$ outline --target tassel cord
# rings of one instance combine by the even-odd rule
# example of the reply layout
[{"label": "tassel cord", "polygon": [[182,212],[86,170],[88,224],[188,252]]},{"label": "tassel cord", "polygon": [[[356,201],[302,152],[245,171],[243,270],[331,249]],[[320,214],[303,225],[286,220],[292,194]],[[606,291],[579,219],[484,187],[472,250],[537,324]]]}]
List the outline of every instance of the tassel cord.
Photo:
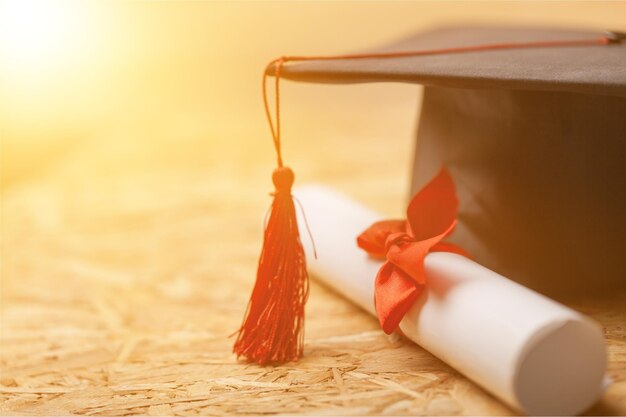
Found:
[{"label": "tassel cord", "polygon": [[[543,41],[519,42],[501,42],[454,47],[380,53],[308,56],[284,56],[273,60],[267,65],[262,78],[262,90],[265,112],[271,132],[277,156],[278,168],[283,166],[281,143],[280,114],[280,81],[283,64],[290,62],[342,60],[384,59],[460,53],[520,49],[563,47],[592,46],[606,45],[620,43],[622,39],[616,37],[615,33],[609,32],[605,35],[592,38]],[[267,78],[273,66],[275,82],[274,88],[275,98],[275,112],[276,126],[271,115],[267,91]]]}]

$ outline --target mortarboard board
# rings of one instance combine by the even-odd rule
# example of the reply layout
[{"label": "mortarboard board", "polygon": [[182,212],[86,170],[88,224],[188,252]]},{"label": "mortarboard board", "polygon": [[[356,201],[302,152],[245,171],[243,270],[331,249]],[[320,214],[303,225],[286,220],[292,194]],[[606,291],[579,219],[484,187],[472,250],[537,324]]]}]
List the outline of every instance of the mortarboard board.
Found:
[{"label": "mortarboard board", "polygon": [[[558,297],[570,292],[597,291],[626,286],[622,256],[626,232],[626,44],[619,42],[621,34],[612,33],[615,43],[605,46],[569,45],[539,48],[483,50],[458,53],[386,58],[312,60],[291,63],[282,67],[281,78],[298,81],[330,83],[401,82],[422,84],[425,88],[418,127],[411,195],[423,185],[443,163],[448,167],[457,184],[460,206],[456,230],[450,240],[462,246],[479,262],[533,288]],[[603,34],[593,32],[531,28],[449,28],[413,36],[367,53],[372,54],[489,44],[575,41],[596,38]],[[274,76],[274,68],[269,67],[266,74]]]}]

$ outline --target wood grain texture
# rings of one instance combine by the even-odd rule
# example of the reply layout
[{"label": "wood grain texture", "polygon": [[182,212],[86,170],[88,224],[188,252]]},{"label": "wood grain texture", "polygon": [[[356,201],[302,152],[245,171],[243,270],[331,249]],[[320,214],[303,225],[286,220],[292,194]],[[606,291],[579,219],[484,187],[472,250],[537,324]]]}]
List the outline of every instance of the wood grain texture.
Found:
[{"label": "wood grain texture", "polygon": [[[237,146],[218,141],[205,143],[177,139],[156,144],[123,140],[88,143],[43,177],[11,187],[2,197],[2,259],[0,377],[0,412],[4,415],[254,415],[266,414],[365,415],[509,415],[515,412],[421,348],[396,336],[386,337],[374,319],[319,284],[313,283],[307,311],[305,358],[301,362],[275,367],[262,367],[238,362],[231,352],[232,334],[240,323],[253,281],[272,168],[265,158],[255,159],[267,143]],[[300,140],[290,143],[297,173],[324,181],[391,215],[400,214],[407,188],[410,137],[392,141],[362,141],[355,156],[354,145],[328,134],[304,151]],[[605,329],[609,350],[609,374],[614,382],[590,414],[626,414],[626,296],[612,293],[604,299],[571,301],[573,306],[599,320]],[[375,178],[364,168],[384,154],[403,162],[383,165]],[[333,144],[333,159],[322,150]]]}]

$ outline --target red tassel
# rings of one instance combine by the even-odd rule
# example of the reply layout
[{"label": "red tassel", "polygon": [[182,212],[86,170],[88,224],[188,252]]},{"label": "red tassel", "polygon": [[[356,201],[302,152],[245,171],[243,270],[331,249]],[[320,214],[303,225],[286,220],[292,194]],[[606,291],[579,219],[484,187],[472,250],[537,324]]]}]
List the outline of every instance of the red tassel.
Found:
[{"label": "red tassel", "polygon": [[309,290],[304,251],[300,240],[291,188],[294,180],[294,173],[289,167],[279,167],[274,172],[272,178],[276,189],[270,215],[265,230],[263,247],[258,266],[256,282],[236,341],[232,351],[249,362],[256,362],[261,365],[281,363],[298,360],[303,353],[304,323],[304,309],[308,296]]}]

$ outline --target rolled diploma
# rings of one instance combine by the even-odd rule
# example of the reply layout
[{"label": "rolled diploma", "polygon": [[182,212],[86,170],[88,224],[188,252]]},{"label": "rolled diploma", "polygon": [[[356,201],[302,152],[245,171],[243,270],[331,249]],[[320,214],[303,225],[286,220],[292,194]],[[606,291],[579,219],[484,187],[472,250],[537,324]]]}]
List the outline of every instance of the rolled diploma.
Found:
[{"label": "rolled diploma", "polygon": [[[579,313],[510,280],[462,256],[450,253],[437,252],[426,255],[425,266],[428,281],[427,289],[402,320],[400,328],[406,337],[418,344],[514,408],[533,415],[572,415],[581,413],[595,402],[602,393],[606,361],[606,351],[602,328],[595,322]],[[325,187],[312,185],[298,188],[293,192],[304,208],[317,251],[317,260],[313,255],[310,239],[302,235],[310,274],[375,316],[374,299],[374,281],[382,262],[371,258],[356,246],[356,237],[374,222],[383,219],[381,215]],[[306,230],[302,215],[298,213],[300,230]]]}]

